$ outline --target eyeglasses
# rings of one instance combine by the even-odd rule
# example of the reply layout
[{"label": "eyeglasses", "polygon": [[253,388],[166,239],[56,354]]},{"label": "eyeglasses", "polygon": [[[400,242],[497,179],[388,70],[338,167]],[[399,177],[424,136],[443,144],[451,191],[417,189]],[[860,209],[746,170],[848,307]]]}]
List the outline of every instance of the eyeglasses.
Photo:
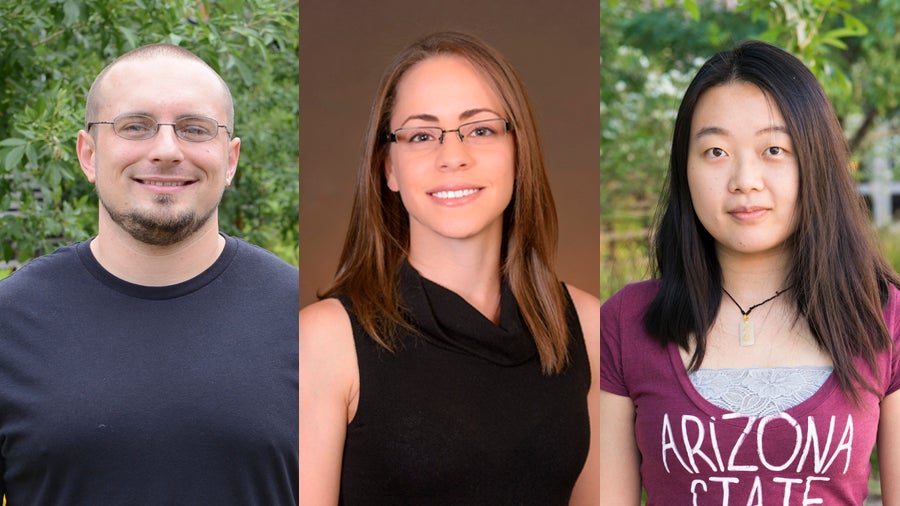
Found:
[{"label": "eyeglasses", "polygon": [[177,137],[190,142],[203,142],[211,140],[217,136],[219,128],[224,128],[230,137],[231,133],[227,126],[219,123],[214,119],[201,116],[192,116],[179,119],[173,123],[159,123],[154,118],[140,114],[123,114],[110,121],[87,122],[87,129],[90,130],[91,126],[98,124],[111,124],[117,136],[130,140],[145,140],[153,137],[158,133],[160,125],[172,125]]},{"label": "eyeglasses", "polygon": [[413,152],[425,152],[433,150],[444,141],[444,134],[449,133],[456,133],[460,141],[471,145],[484,146],[499,143],[504,139],[506,132],[513,130],[510,122],[501,118],[494,118],[461,124],[456,129],[446,130],[436,126],[408,127],[399,128],[388,134],[387,141],[397,143],[398,149]]}]

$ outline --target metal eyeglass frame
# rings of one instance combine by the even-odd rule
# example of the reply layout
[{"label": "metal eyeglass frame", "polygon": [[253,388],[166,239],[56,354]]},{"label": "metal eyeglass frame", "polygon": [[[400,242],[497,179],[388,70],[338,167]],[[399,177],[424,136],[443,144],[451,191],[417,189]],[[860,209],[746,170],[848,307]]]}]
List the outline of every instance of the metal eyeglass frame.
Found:
[{"label": "metal eyeglass frame", "polygon": [[401,127],[387,134],[386,139],[389,142],[399,143],[397,132],[404,130],[418,130],[427,129],[440,130],[441,134],[438,138],[438,143],[442,145],[446,133],[456,133],[461,143],[465,143],[464,138],[460,130],[467,126],[478,123],[500,120],[504,122],[504,134],[508,132],[512,131],[512,125],[509,120],[498,117],[496,118],[492,118],[484,119],[468,122],[461,124],[456,128],[447,130],[437,126],[417,127]]},{"label": "metal eyeglass frame", "polygon": [[[98,124],[108,124],[113,125],[114,133],[119,137],[127,140],[138,141],[151,139],[158,134],[160,126],[168,125],[173,127],[174,132],[177,137],[182,140],[195,143],[212,141],[217,136],[218,128],[224,128],[230,139],[233,133],[228,129],[227,125],[222,124],[213,118],[202,116],[191,116],[182,118],[174,123],[162,123],[147,115],[141,114],[122,114],[110,120],[89,122],[85,125],[88,132],[92,126]],[[195,140],[183,137],[175,126],[180,122],[191,119],[197,119],[208,120],[217,126],[216,133],[207,139]],[[146,118],[152,120],[156,125],[150,136],[139,138],[133,138],[121,135],[115,125],[118,120],[125,118]]]}]

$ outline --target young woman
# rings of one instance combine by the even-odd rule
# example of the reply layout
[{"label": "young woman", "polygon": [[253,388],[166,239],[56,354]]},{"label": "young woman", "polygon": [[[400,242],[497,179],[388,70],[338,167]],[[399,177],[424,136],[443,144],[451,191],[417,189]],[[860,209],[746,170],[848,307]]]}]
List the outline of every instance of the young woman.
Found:
[{"label": "young woman", "polygon": [[896,351],[900,334],[900,280],[880,253],[867,220],[866,211],[849,172],[847,148],[833,110],[816,78],[798,59],[773,46],[752,40],[713,57],[702,66],[685,94],[676,119],[666,194],[662,197],[654,239],[657,279],[627,286],[603,304],[601,312],[601,413],[600,470],[604,504],[639,504],[642,485],[651,504],[862,504],[867,494],[870,455],[877,436],[885,505],[900,502],[900,393],[900,352]]},{"label": "young woman", "polygon": [[374,104],[348,232],[335,281],[323,298],[300,313],[300,495],[302,504],[536,504],[596,504],[599,491],[591,438],[596,436],[597,378],[599,349],[599,300],[573,287],[561,284],[555,276],[556,218],[531,107],[519,77],[504,58],[480,40],[460,33],[439,33],[424,38],[400,53],[385,73]]}]

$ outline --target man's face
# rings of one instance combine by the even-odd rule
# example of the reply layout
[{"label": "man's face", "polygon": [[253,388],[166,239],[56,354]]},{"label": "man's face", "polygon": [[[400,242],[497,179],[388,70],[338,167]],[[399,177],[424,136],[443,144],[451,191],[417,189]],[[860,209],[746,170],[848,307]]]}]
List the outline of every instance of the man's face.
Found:
[{"label": "man's face", "polygon": [[[179,138],[171,125],[160,125],[156,136],[143,140],[130,140],[118,136],[112,124],[96,124],[87,132],[79,132],[78,151],[82,168],[89,180],[95,183],[100,202],[100,233],[107,227],[118,227],[142,243],[165,246],[180,242],[206,227],[217,228],[217,207],[225,187],[234,175],[240,150],[240,138],[229,139],[225,128],[219,128],[212,141],[192,142]],[[227,124],[227,97],[221,83],[212,71],[197,62],[170,56],[155,56],[150,58],[123,61],[112,67],[101,83],[97,121],[110,121],[123,115],[139,114],[151,117],[160,123],[172,123],[189,116],[209,117],[221,124]]]}]

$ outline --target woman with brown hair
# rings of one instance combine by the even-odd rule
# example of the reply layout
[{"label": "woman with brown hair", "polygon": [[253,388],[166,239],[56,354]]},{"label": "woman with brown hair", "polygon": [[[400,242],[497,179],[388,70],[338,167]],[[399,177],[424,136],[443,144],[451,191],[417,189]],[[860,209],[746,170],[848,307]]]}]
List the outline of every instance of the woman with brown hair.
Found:
[{"label": "woman with brown hair", "polygon": [[599,301],[591,295],[559,282],[555,273],[557,231],[556,216],[530,102],[516,72],[500,54],[475,37],[449,31],[425,37],[400,53],[386,71],[372,110],[348,233],[334,284],[323,294],[324,299],[303,309],[300,316],[300,408],[301,502],[305,504],[569,504],[595,504],[599,492],[591,456],[596,388],[592,387],[599,351]]},{"label": "woman with brown hair", "polygon": [[643,485],[649,504],[862,504],[868,492],[869,460],[877,437],[885,505],[900,502],[900,431],[900,295],[898,278],[879,250],[849,168],[848,152],[841,128],[820,83],[797,58],[770,44],[751,40],[712,57],[701,67],[684,95],[675,124],[666,194],[662,197],[654,241],[657,279],[628,285],[604,303],[601,314],[601,411],[600,470],[604,504],[639,505]]}]

